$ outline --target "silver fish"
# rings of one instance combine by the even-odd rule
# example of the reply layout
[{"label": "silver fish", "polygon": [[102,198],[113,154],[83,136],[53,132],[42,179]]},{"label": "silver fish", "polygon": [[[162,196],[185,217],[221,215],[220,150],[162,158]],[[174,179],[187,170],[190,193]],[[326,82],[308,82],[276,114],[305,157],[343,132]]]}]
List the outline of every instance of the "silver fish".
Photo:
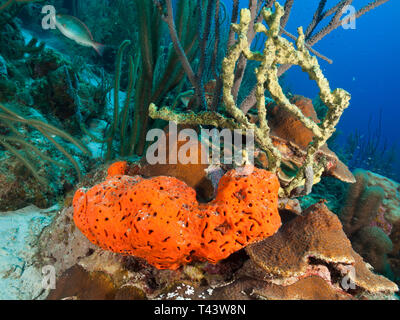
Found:
[{"label": "silver fish", "polygon": [[83,46],[89,47],[93,47],[100,56],[102,55],[105,47],[104,45],[95,41],[88,27],[81,21],[77,18],[69,15],[57,14],[55,18],[55,25],[62,34],[68,38]]}]

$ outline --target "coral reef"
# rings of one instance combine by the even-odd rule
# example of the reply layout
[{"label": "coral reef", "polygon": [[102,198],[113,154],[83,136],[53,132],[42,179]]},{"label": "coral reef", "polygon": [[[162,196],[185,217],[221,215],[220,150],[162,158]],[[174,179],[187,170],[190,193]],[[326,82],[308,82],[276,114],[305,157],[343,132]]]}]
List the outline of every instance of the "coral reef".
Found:
[{"label": "coral reef", "polygon": [[[303,123],[279,105],[271,102],[268,106],[268,112],[267,117],[271,130],[271,138],[274,145],[279,151],[281,155],[281,168],[278,170],[281,183],[285,185],[291,182],[292,177],[296,175],[305,162],[307,154],[306,151],[307,146],[312,142],[314,136],[311,130],[306,128]],[[315,153],[315,161],[325,163],[323,174],[334,177],[344,182],[351,183],[355,183],[355,178],[344,163],[339,159],[337,155],[328,148],[326,143]],[[290,102],[297,106],[306,117],[312,119],[315,123],[319,124],[320,122],[315,111],[311,99],[296,95],[291,98]],[[315,177],[313,183],[317,183],[319,178]],[[268,162],[262,166],[268,166]]]},{"label": "coral reef", "polygon": [[[305,161],[301,169],[284,189],[286,195],[290,195],[293,190],[304,184],[306,168],[313,167],[313,178],[320,175],[324,167],[314,161],[314,154],[322,147],[332,134],[343,112],[349,105],[350,95],[342,89],[337,89],[332,92],[326,79],[323,75],[316,58],[311,56],[305,46],[305,40],[302,28],[298,28],[299,36],[296,42],[297,49],[287,40],[279,36],[280,28],[280,21],[284,13],[283,7],[276,3],[274,13],[269,9],[262,9],[262,15],[269,29],[260,23],[254,24],[255,32],[265,34],[267,38],[263,53],[251,52],[247,36],[251,20],[251,12],[244,8],[241,12],[240,23],[231,25],[233,29],[238,35],[238,40],[228,51],[222,65],[223,97],[226,111],[231,118],[226,118],[221,114],[213,112],[205,112],[198,114],[177,114],[167,108],[159,109],[152,103],[149,110],[150,117],[173,121],[183,124],[193,124],[212,125],[231,129],[254,130],[255,140],[268,157],[268,169],[275,172],[280,166],[281,154],[273,144],[270,135],[270,130],[266,117],[265,95],[265,85],[274,100],[290,113],[294,115],[308,129],[315,135],[312,141],[307,147],[307,153]],[[308,73],[311,79],[315,80],[320,90],[320,98],[328,106],[329,110],[323,122],[319,125],[310,119],[304,116],[300,109],[291,103],[284,94],[278,82],[277,68],[278,64],[291,64],[300,65],[303,71]],[[237,107],[232,92],[234,82],[236,62],[242,54],[249,60],[254,60],[260,62],[260,66],[256,70],[257,84],[257,105],[259,126],[249,122],[244,112]]]},{"label": "coral reef", "polygon": [[391,224],[395,225],[399,222],[400,218],[400,185],[396,182],[381,175],[374,173],[370,171],[365,171],[368,176],[368,186],[374,186],[381,187],[384,191],[384,197],[382,202],[382,206],[384,209],[384,216],[386,221]]},{"label": "coral reef", "polygon": [[[87,119],[102,112],[101,88],[93,85],[93,79],[88,80],[78,71],[78,67],[65,56],[46,46],[26,31],[22,32],[18,21],[12,19],[0,28],[1,73],[0,78],[0,151],[1,166],[0,210],[16,210],[32,203],[42,208],[50,206],[62,194],[69,191],[76,180],[82,177],[81,173],[90,165],[92,155],[86,143],[80,141],[82,135],[80,128]],[[18,7],[20,4],[15,3],[10,8]],[[79,105],[78,101],[84,102],[85,106]]]},{"label": "coral reef", "polygon": [[[54,190],[51,185],[43,185],[39,184],[36,178],[30,174],[29,170],[17,159],[11,158],[1,158],[0,177],[0,210],[5,211],[11,211],[26,207],[32,204],[40,208],[47,208],[52,205],[57,196],[57,190]],[[60,185],[68,186],[68,179],[59,180]],[[39,174],[44,174],[44,168],[39,170]]]},{"label": "coral reef", "polygon": [[[305,127],[303,123],[282,107],[275,104],[270,107],[267,105],[268,111],[267,118],[271,130],[271,134],[279,137],[283,139],[291,141],[303,149],[305,149],[313,139],[313,134],[311,130]],[[320,123],[313,106],[312,100],[301,96],[294,96],[290,98],[290,102],[298,107],[304,116],[313,120],[316,124]]]},{"label": "coral reef", "polygon": [[[164,29],[162,17],[159,13],[157,8],[152,1],[144,0],[134,1],[134,7],[137,14],[137,22],[138,31],[133,40],[140,46],[132,46],[127,55],[129,68],[127,92],[127,98],[121,111],[118,108],[118,91],[120,86],[122,61],[124,52],[133,41],[129,40],[122,42],[117,54],[117,64],[115,78],[114,114],[112,126],[107,136],[108,144],[107,160],[112,159],[116,152],[112,148],[113,139],[116,134],[120,118],[121,122],[120,134],[121,138],[120,156],[130,156],[135,153],[141,155],[145,152],[146,132],[150,129],[149,108],[150,102],[162,103],[170,92],[176,88],[181,89],[184,84],[184,73],[180,64],[178,55],[175,50],[164,50],[163,43]],[[188,25],[195,26],[201,15],[197,9],[197,4],[189,1],[178,1],[177,6],[177,13],[175,17],[171,16],[172,21],[176,26],[176,32],[180,35],[181,46],[185,51],[188,63],[193,61],[199,47],[198,34],[198,29],[194,27],[187,28]],[[134,104],[129,100],[135,89]],[[132,119],[128,118],[129,113],[134,114]],[[192,18],[192,24],[187,22]]]},{"label": "coral reef", "polygon": [[[29,162],[29,159],[34,159],[36,156],[52,163],[60,167],[67,167],[63,162],[56,161],[42,152],[33,144],[26,141],[24,134],[19,131],[16,127],[16,125],[28,125],[35,129],[48,140],[53,144],[55,148],[65,156],[73,166],[77,172],[77,173],[80,178],[81,171],[77,162],[63,146],[52,137],[60,137],[73,144],[85,154],[90,154],[90,151],[79,141],[74,138],[66,132],[41,120],[25,118],[10,108],[0,104],[0,122],[5,126],[9,128],[13,135],[0,135],[0,144],[15,157],[24,164],[24,165],[39,182],[43,184],[47,183],[46,178],[38,174],[38,170],[33,160]],[[24,152],[23,154],[12,145],[18,144]]]},{"label": "coral reef", "polygon": [[[161,270],[153,267],[140,258],[104,250],[88,240],[75,225],[73,218],[74,211],[73,207],[66,208],[58,214],[51,225],[42,232],[39,243],[38,265],[51,264],[55,266],[57,277],[63,285],[48,297],[54,299],[87,299],[101,295],[110,299],[122,298],[122,291],[127,299],[266,299],[392,299],[397,287],[385,278],[375,275],[354,251],[344,233],[337,217],[322,204],[317,204],[303,212],[304,217],[295,212],[288,220],[286,210],[280,211],[284,225],[276,234],[262,241],[247,247],[249,257],[241,250],[232,254],[229,258],[216,263],[194,261],[175,270]],[[134,164],[123,162],[116,162],[107,168],[103,167],[92,173],[80,184],[88,187],[100,183],[107,175],[116,177],[137,170]],[[80,290],[73,290],[67,283],[77,283],[81,280]],[[271,255],[262,260],[265,253],[263,243],[271,250]],[[99,289],[99,295],[92,290],[92,286]],[[262,266],[272,265],[268,272]],[[232,190],[226,189],[227,194],[232,194]],[[355,290],[353,284],[350,279],[355,281]],[[354,269],[356,278],[352,278]],[[203,208],[210,205],[202,204]]]},{"label": "coral reef", "polygon": [[[302,216],[294,219],[283,226],[277,234],[258,243],[248,246],[246,250],[250,258],[236,275],[237,281],[219,290],[218,297],[224,299],[243,296],[252,297],[261,297],[265,299],[343,299],[377,297],[384,298],[391,295],[399,289],[395,284],[381,276],[374,274],[358,254],[352,249],[351,244],[343,231],[339,219],[323,205],[319,203],[307,209]],[[325,286],[326,291],[322,290]]]},{"label": "coral reef", "polygon": [[275,233],[280,225],[280,218],[277,211],[277,195],[279,184],[275,176],[265,170],[249,167],[229,172],[222,177],[215,200],[208,204],[199,205],[196,200],[196,194],[194,190],[175,178],[161,176],[145,180],[138,176],[134,177],[118,175],[86,191],[79,189],[74,196],[74,222],[90,241],[100,246],[104,249],[145,258],[149,263],[159,268],[175,269],[196,259],[209,261],[214,263],[227,257],[234,252],[253,242],[258,241]]},{"label": "coral reef", "polygon": [[[354,0],[337,1],[327,9],[328,1],[320,0],[310,24],[306,29],[299,28],[297,37],[285,30],[295,0],[286,0],[283,8],[276,0],[250,0],[239,16],[240,0],[233,0],[231,17],[223,0],[148,0],[82,1],[51,0],[48,4],[57,6],[57,13],[73,15],[83,21],[107,47],[104,56],[100,57],[45,28],[40,22],[43,0],[1,0],[0,8],[0,211],[17,209],[32,203],[36,205],[18,211],[0,212],[0,298],[89,300],[96,299],[173,299],[393,299],[399,287],[390,280],[400,283],[400,187],[395,182],[370,172],[356,171],[357,182],[348,189],[347,200],[338,218],[323,203],[331,200],[337,208],[344,196],[346,184],[356,182],[353,174],[327,144],[350,100],[350,94],[342,89],[332,90],[316,58],[334,62],[311,47],[350,18],[342,10]],[[165,121],[174,121],[183,129],[225,128],[241,132],[243,140],[254,132],[256,146],[243,150],[241,163],[228,164],[203,160],[207,147],[220,148],[203,137],[170,144],[176,138],[169,132],[155,144],[148,143],[149,129],[165,128]],[[299,66],[320,89],[317,110],[310,99],[287,92],[279,77],[294,65]],[[360,148],[364,157],[379,151],[379,137],[371,137]],[[55,268],[56,289],[43,288],[44,267]],[[355,11],[356,18],[390,0],[375,0]],[[146,154],[146,149],[166,155],[166,163],[154,163]],[[391,153],[373,158],[378,168],[392,162]],[[312,195],[312,189],[326,174],[325,184]],[[65,207],[61,211],[57,205],[45,211],[37,207],[50,207],[56,200]],[[324,198],[328,198],[302,211],[301,206]],[[249,163],[254,154],[258,168]]]},{"label": "coral reef", "polygon": [[392,272],[390,269],[390,265],[388,259],[388,254],[392,252],[393,248],[392,242],[388,235],[380,228],[375,226],[365,227],[358,231],[356,235],[352,240],[353,247],[364,259],[372,265],[377,272],[390,276]]},{"label": "coral reef", "polygon": [[[247,252],[254,263],[259,266],[268,274],[274,277],[274,282],[279,283],[287,283],[305,274],[310,264],[310,257],[330,263],[335,263],[350,264],[354,263],[351,245],[343,232],[341,224],[337,217],[333,214],[322,204],[316,204],[303,212],[303,216],[299,217],[282,227],[275,237],[267,241],[260,242],[246,248]],[[272,254],[275,252],[280,252],[280,255]]]},{"label": "coral reef", "polygon": [[[107,297],[111,299],[116,298],[114,293],[128,290],[132,290],[134,294],[124,298],[137,299],[137,292],[144,292],[147,299],[163,298],[176,298],[179,294],[172,294],[177,288],[188,287],[195,289],[199,294],[192,293],[191,297],[195,299],[208,297],[207,290],[212,290],[210,286],[217,286],[230,281],[235,271],[242,266],[244,258],[235,253],[229,258],[216,264],[211,264],[207,262],[199,262],[187,265],[177,270],[158,270],[139,258],[106,251],[91,243],[76,227],[73,220],[73,207],[67,207],[58,214],[49,227],[44,230],[40,236],[39,243],[39,252],[36,265],[41,266],[50,264],[54,266],[57,276],[57,281],[59,290],[52,292],[49,298],[59,299],[68,298],[72,295],[77,299],[94,297],[88,293],[99,295],[91,290],[91,284],[99,289],[98,283],[104,283],[101,279],[106,278],[106,288],[110,288],[108,279],[112,278],[111,294]],[[70,287],[67,283],[77,283],[79,279],[83,284],[78,286],[81,290],[76,290]],[[104,172],[100,171],[94,176],[104,176]],[[99,294],[110,291],[101,289]],[[64,279],[59,284],[59,279]],[[101,277],[99,281],[95,279]]]},{"label": "coral reef", "polygon": [[115,162],[110,165],[107,170],[107,180],[110,179],[115,176],[119,175],[123,175],[127,174],[128,170],[128,162],[126,161],[117,161],[119,162]]},{"label": "coral reef", "polygon": [[[214,193],[214,189],[210,181],[207,177],[206,169],[208,168],[207,149],[199,140],[182,140],[176,141],[173,136],[171,140],[171,133],[167,133],[165,139],[159,140],[153,148],[157,151],[159,155],[165,155],[165,163],[148,163],[147,157],[142,157],[140,164],[139,174],[145,177],[166,176],[174,177],[184,182],[190,187],[195,189],[198,197],[206,200],[210,200]],[[181,156],[184,152],[185,156]],[[169,157],[175,155],[171,158]]]},{"label": "coral reef", "polygon": [[354,172],[357,182],[349,187],[347,199],[339,215],[344,227],[346,233],[351,239],[351,236],[363,227],[369,225],[377,214],[380,206],[384,197],[384,191],[381,187],[375,186],[368,186],[368,176],[366,171],[358,170]]},{"label": "coral reef", "polygon": [[313,186],[312,192],[308,195],[298,198],[302,208],[307,208],[315,203],[323,200],[329,209],[334,213],[338,214],[345,203],[347,191],[349,185],[346,183],[332,177],[322,177],[321,182]]},{"label": "coral reef", "polygon": [[399,260],[400,248],[398,232],[400,223],[399,204],[399,186],[396,182],[372,172],[360,169],[358,169],[354,172],[357,182],[349,187],[346,201],[339,214],[341,220],[346,233],[353,243],[357,251],[378,271],[390,277],[394,274],[389,264],[396,264],[395,260]]},{"label": "coral reef", "polygon": [[75,265],[66,271],[59,279],[57,283],[57,288],[48,295],[47,299],[51,300],[67,299],[72,300],[125,300],[125,297],[131,300],[141,300],[145,298],[145,293],[138,288],[131,286],[127,286],[119,288],[114,284],[112,278],[107,273],[100,271],[88,271],[79,265]]},{"label": "coral reef", "polygon": [[43,230],[39,240],[39,245],[38,245],[40,253],[38,265],[47,265],[51,264],[54,267],[57,274],[62,274],[68,269],[74,266],[80,260],[90,255],[90,253],[95,251],[97,247],[89,241],[87,239],[76,227],[73,220],[73,209],[72,206],[64,209],[56,216],[49,227]]},{"label": "coral reef", "polygon": [[271,283],[249,278],[240,279],[228,286],[216,290],[212,299],[219,300],[251,300],[255,299],[268,300],[350,300],[355,299],[350,295],[335,289],[326,281],[320,277],[312,275],[305,278],[300,279],[293,284],[286,286],[281,286]]}]

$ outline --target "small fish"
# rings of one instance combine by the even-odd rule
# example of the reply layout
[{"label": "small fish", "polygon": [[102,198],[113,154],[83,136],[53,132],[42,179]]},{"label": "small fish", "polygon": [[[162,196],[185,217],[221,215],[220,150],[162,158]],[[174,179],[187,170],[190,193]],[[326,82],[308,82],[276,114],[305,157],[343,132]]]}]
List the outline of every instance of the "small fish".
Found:
[{"label": "small fish", "polygon": [[81,21],[77,18],[69,15],[57,14],[54,21],[56,26],[63,35],[72,40],[83,46],[89,47],[93,47],[100,56],[102,55],[105,47],[103,44],[94,41],[93,37],[90,31],[86,25]]}]

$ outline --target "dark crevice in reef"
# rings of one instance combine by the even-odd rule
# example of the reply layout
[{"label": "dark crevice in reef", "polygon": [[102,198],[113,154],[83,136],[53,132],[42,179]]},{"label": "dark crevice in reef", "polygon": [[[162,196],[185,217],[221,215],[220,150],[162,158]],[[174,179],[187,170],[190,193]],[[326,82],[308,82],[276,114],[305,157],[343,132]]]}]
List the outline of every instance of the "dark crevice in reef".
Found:
[{"label": "dark crevice in reef", "polygon": [[[309,257],[308,260],[309,264],[317,266],[320,265],[327,267],[329,271],[332,285],[343,290],[348,294],[355,296],[363,291],[357,286],[355,286],[355,289],[352,289],[351,286],[347,289],[345,291],[342,286],[342,282],[344,278],[344,277],[341,273],[337,268],[338,263],[331,263],[324,261],[324,260],[313,257]],[[348,284],[349,280],[345,282]]]}]

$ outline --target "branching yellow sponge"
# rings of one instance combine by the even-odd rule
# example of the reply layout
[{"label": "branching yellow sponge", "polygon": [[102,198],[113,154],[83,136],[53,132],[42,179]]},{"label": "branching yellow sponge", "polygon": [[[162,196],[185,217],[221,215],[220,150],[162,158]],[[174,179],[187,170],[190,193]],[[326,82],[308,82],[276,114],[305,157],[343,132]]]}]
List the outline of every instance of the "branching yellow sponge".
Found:
[{"label": "branching yellow sponge", "polygon": [[[159,110],[153,103],[150,107],[150,117],[179,122],[177,123],[212,125],[223,128],[249,130],[254,130],[255,139],[259,147],[267,153],[269,162],[269,170],[276,172],[281,163],[281,155],[278,149],[273,145],[266,116],[265,93],[266,88],[276,103],[299,119],[305,126],[313,132],[314,136],[307,149],[306,159],[302,167],[284,191],[285,195],[290,195],[291,191],[305,183],[305,170],[312,168],[315,176],[313,180],[318,181],[318,177],[321,173],[321,164],[314,161],[314,155],[326,142],[334,132],[337,124],[344,110],[349,106],[350,94],[342,89],[331,90],[328,80],[324,77],[316,57],[311,55],[305,45],[305,38],[302,27],[298,28],[298,37],[295,45],[279,35],[281,18],[284,14],[284,8],[276,1],[274,13],[271,9],[263,9],[262,13],[264,20],[268,27],[261,23],[257,23],[254,27],[256,32],[265,34],[267,38],[263,52],[252,52],[247,37],[252,15],[248,9],[242,9],[239,24],[233,24],[233,28],[238,36],[236,43],[230,47],[222,65],[223,95],[223,101],[227,112],[231,118],[227,118],[217,112],[188,113],[176,113],[166,108]],[[315,81],[320,90],[319,94],[321,99],[329,110],[323,122],[319,125],[305,116],[297,106],[291,103],[284,93],[278,81],[278,66],[286,64],[297,65],[309,74],[310,79]],[[249,60],[261,62],[255,70],[257,81],[257,105],[259,124],[254,124],[249,121],[243,111],[238,107],[232,94],[236,63],[242,54]]]}]

